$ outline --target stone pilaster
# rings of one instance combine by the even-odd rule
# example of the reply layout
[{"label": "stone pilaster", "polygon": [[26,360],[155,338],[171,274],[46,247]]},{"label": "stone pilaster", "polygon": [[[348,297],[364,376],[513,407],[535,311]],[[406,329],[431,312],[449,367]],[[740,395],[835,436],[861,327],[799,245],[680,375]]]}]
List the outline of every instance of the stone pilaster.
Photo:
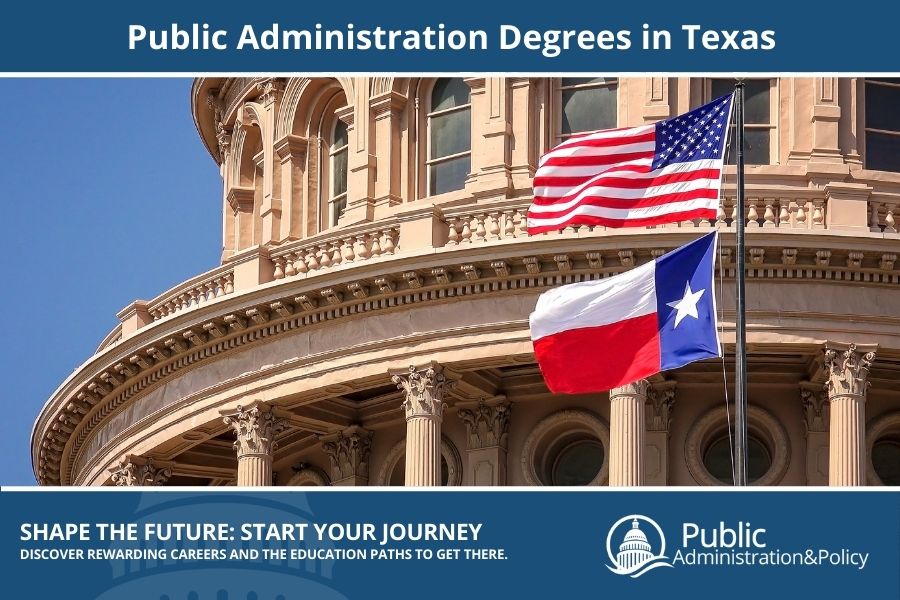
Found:
[{"label": "stone pilaster", "polygon": [[507,484],[507,460],[508,444],[507,439],[510,415],[510,404],[505,397],[500,396],[489,400],[483,400],[477,403],[460,403],[458,415],[465,425],[467,433],[467,448],[468,468],[466,472],[466,485],[481,486],[501,486]]},{"label": "stone pilaster", "polygon": [[372,433],[361,427],[354,425],[339,432],[321,437],[323,451],[329,456],[331,463],[331,477],[332,485],[339,486],[364,486],[368,484],[369,474],[369,460]]},{"label": "stone pilaster", "polygon": [[806,443],[806,484],[822,486],[828,484],[829,462],[828,458],[829,450],[829,412],[830,407],[827,394],[821,384],[817,385],[809,382],[802,382],[800,388],[800,397],[804,411],[804,423]]},{"label": "stone pilaster", "polygon": [[406,374],[393,374],[392,381],[406,394],[403,403],[407,424],[405,471],[405,486],[441,486],[440,472],[441,460],[440,446],[442,418],[445,406],[443,399],[447,382],[441,366],[434,364],[422,370],[412,366]]},{"label": "stone pilaster", "polygon": [[654,385],[650,388],[645,406],[646,425],[644,451],[644,484],[649,485],[664,486],[668,484],[668,443],[670,434],[671,416],[671,410],[675,400],[675,382],[668,381]]},{"label": "stone pilaster", "polygon": [[231,426],[237,436],[234,445],[237,454],[238,464],[237,486],[272,486],[272,461],[277,435],[286,429],[288,424],[286,419],[279,417],[271,407],[261,402],[255,402],[247,407],[238,406],[236,412],[223,415],[224,424]]},{"label": "stone pilaster", "polygon": [[511,94],[509,78],[469,78],[464,81],[471,87],[471,112],[473,124],[480,124],[473,131],[480,133],[482,137],[474,142],[472,147],[479,150],[472,153],[471,172],[466,182],[466,190],[476,198],[504,197],[512,187],[509,157],[512,137],[512,127],[510,110],[511,104],[510,100]]},{"label": "stone pilaster", "polygon": [[829,486],[857,486],[865,484],[865,403],[869,371],[875,358],[875,346],[860,347],[855,344],[844,345],[826,344],[824,365],[827,379],[825,388],[828,395],[830,415],[829,456]]},{"label": "stone pilaster", "polygon": [[154,459],[133,455],[126,455],[121,460],[118,466],[111,470],[111,479],[114,485],[122,487],[143,486],[164,486],[172,474],[171,466],[167,463],[156,463]]},{"label": "stone pilaster", "polygon": [[615,388],[610,391],[610,402],[611,406],[610,417],[609,486],[638,486],[644,484],[644,455],[645,407],[650,387],[648,380],[639,381]]}]

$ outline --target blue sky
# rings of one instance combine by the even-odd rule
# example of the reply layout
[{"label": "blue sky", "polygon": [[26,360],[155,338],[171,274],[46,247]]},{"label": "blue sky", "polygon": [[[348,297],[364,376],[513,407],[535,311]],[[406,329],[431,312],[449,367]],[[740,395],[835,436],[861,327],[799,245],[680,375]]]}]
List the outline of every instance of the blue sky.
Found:
[{"label": "blue sky", "polygon": [[57,386],[94,351],[101,340],[116,323],[115,313],[137,298],[149,299],[173,285],[218,264],[221,242],[221,186],[217,167],[201,143],[191,117],[189,99],[191,79],[0,79],[0,94],[6,101],[0,115],[0,168],[2,172],[2,237],[6,243],[0,255],[0,316],[5,340],[0,349],[0,403],[4,430],[0,438],[0,485],[34,485],[29,448],[30,429],[40,408]]}]

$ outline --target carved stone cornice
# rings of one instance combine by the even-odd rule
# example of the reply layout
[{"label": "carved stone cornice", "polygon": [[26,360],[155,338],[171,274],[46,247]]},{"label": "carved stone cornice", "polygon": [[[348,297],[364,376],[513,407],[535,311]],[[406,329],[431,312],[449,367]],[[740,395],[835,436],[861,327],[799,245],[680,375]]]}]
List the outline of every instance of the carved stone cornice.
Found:
[{"label": "carved stone cornice", "polygon": [[364,428],[355,425],[336,433],[320,437],[322,444],[322,450],[328,455],[331,462],[331,480],[335,482],[352,477],[369,478],[369,458],[372,441],[372,433]]},{"label": "carved stone cornice", "polygon": [[441,420],[445,408],[444,397],[445,389],[450,386],[443,372],[443,366],[432,364],[423,370],[411,365],[407,373],[392,375],[392,381],[401,390],[405,392],[405,397],[402,404],[407,420],[417,417],[426,417]]},{"label": "carved stone cornice", "polygon": [[236,412],[223,414],[223,421],[235,431],[236,437],[234,444],[239,459],[248,456],[271,456],[276,445],[276,436],[288,427],[288,421],[278,416],[272,408],[261,402],[255,402],[246,408],[238,404]]},{"label": "carved stone cornice", "polygon": [[824,367],[827,378],[825,388],[831,400],[842,397],[851,396],[865,396],[866,390],[869,385],[868,377],[870,369],[875,359],[877,346],[873,345],[862,347],[852,343],[848,345],[828,343],[824,351]]},{"label": "carved stone cornice", "polygon": [[646,427],[647,431],[655,431],[668,432],[671,424],[671,410],[675,400],[675,387],[674,382],[666,382],[661,384],[653,385],[649,389],[645,405],[646,411]]},{"label": "carved stone cornice", "polygon": [[502,396],[488,401],[482,400],[474,405],[468,404],[460,404],[459,417],[465,424],[467,432],[467,446],[469,450],[486,448],[498,446],[506,450],[510,418],[511,404]]},{"label": "carved stone cornice", "polygon": [[166,464],[155,464],[153,459],[134,455],[125,455],[117,467],[111,470],[111,479],[115,486],[123,487],[142,486],[163,486],[172,475],[172,469]]},{"label": "carved stone cornice", "polygon": [[813,432],[826,433],[829,431],[830,411],[830,405],[827,392],[819,385],[809,382],[802,382],[800,389],[800,396],[804,411],[804,427],[807,434]]}]

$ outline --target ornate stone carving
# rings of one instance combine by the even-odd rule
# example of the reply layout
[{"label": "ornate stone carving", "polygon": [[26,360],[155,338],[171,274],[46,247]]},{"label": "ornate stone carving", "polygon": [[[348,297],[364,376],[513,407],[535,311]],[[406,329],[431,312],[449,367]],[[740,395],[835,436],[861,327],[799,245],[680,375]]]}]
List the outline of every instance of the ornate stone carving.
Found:
[{"label": "ornate stone carving", "polygon": [[272,409],[262,403],[257,402],[246,408],[238,405],[236,412],[223,417],[224,423],[232,427],[236,435],[234,446],[239,459],[245,456],[271,455],[276,445],[275,440],[276,436],[288,427],[287,420],[276,416]]},{"label": "ornate stone carving", "polygon": [[483,399],[476,407],[459,409],[458,416],[466,424],[468,450],[499,446],[506,448],[511,406],[509,402],[504,399],[494,404],[487,404]]},{"label": "ornate stone carving", "polygon": [[216,136],[219,154],[221,160],[224,161],[227,159],[231,147],[232,135],[230,131],[226,129],[224,125],[221,121],[217,121],[215,126],[216,128]]},{"label": "ornate stone carving", "polygon": [[114,485],[122,487],[141,486],[163,486],[172,474],[171,468],[164,466],[156,466],[152,458],[147,458],[131,455],[124,456],[118,466],[111,470],[111,479]]},{"label": "ornate stone carving", "polygon": [[648,393],[646,405],[646,427],[647,431],[661,431],[668,432],[671,424],[671,409],[675,400],[675,391],[673,387],[657,388],[651,387]]},{"label": "ornate stone carving", "polygon": [[284,85],[282,81],[276,78],[269,78],[256,83],[256,89],[261,92],[257,99],[258,102],[264,106],[269,106],[277,101],[284,89]]},{"label": "ornate stone carving", "polygon": [[445,388],[449,386],[443,373],[442,367],[434,365],[422,370],[410,365],[408,374],[402,375],[398,374],[392,376],[392,380],[399,388],[405,392],[405,398],[402,405],[408,420],[414,417],[429,417],[442,418],[445,405],[443,401]]},{"label": "ornate stone carving", "polygon": [[853,395],[864,395],[869,384],[868,375],[876,354],[874,350],[866,352],[860,351],[856,344],[851,344],[844,350],[830,347],[825,350],[824,366],[828,380],[825,387],[832,401],[835,397]]},{"label": "ornate stone carving", "polygon": [[323,451],[329,456],[331,463],[331,481],[338,481],[352,477],[369,478],[369,456],[371,448],[371,433],[358,426],[351,426],[343,431],[321,438]]},{"label": "ornate stone carving", "polygon": [[830,407],[827,394],[822,390],[815,389],[811,384],[805,384],[800,391],[801,400],[804,410],[804,420],[805,430],[807,434],[811,432],[829,432],[829,417]]},{"label": "ornate stone carving", "polygon": [[646,397],[650,388],[650,383],[645,379],[640,379],[640,380],[614,388],[615,389],[610,390],[610,397],[613,398],[619,396],[642,396]]}]

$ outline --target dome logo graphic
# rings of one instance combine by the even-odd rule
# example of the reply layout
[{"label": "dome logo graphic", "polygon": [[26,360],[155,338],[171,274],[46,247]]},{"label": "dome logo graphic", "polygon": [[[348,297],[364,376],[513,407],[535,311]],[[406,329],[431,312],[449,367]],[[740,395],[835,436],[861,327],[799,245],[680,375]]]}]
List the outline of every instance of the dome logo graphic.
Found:
[{"label": "dome logo graphic", "polygon": [[[665,555],[665,537],[659,525],[652,519],[643,515],[633,514],[621,518],[613,524],[607,536],[606,548],[611,564],[607,567],[615,574],[636,578],[657,567],[673,567]],[[649,541],[647,536],[648,532],[659,540],[654,539],[658,552],[653,551],[654,545]],[[613,552],[613,539],[622,541],[618,544],[618,552]],[[645,529],[640,529],[643,522]]]}]

